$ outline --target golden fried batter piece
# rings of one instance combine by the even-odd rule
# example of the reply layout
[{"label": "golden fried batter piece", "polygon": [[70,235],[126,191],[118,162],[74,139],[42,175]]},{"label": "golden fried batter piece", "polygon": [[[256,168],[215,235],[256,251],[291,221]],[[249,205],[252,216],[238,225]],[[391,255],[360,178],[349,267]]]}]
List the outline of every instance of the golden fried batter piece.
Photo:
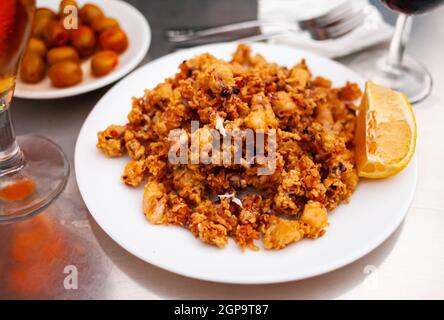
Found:
[{"label": "golden fried batter piece", "polygon": [[[197,238],[206,243],[223,248],[231,237],[242,250],[259,248],[257,243],[261,238],[266,249],[278,250],[306,238],[315,239],[323,235],[328,224],[327,211],[335,209],[341,202],[348,201],[358,182],[355,166],[354,143],[356,108],[354,101],[362,95],[358,85],[349,82],[337,89],[329,79],[318,76],[314,78],[305,60],[289,68],[265,60],[261,55],[253,55],[249,46],[241,44],[228,62],[206,53],[180,63],[177,74],[145,92],[142,97],[133,98],[127,125],[112,125],[98,134],[97,148],[110,157],[128,155],[129,159],[122,176],[124,183],[133,188],[144,183],[143,212],[152,224],[173,224],[188,229]],[[168,162],[168,153],[172,144],[168,134],[174,129],[181,129],[180,139],[200,138],[199,151],[203,151],[206,142],[212,141],[211,129],[243,132],[247,129],[260,130],[268,134],[272,128],[276,131],[276,148],[275,171],[270,175],[258,175],[258,169],[269,164],[257,162],[195,164],[190,161],[199,158],[199,154],[190,154],[188,163],[176,164]],[[196,132],[191,131],[191,120],[200,121]],[[264,151],[268,152],[270,147],[267,143]],[[229,152],[234,153],[234,147],[230,147]],[[241,135],[242,142],[247,138]]]},{"label": "golden fried batter piece", "polygon": [[136,187],[142,183],[144,179],[145,175],[146,168],[145,161],[143,160],[130,160],[125,167],[124,172],[122,176],[123,181],[128,185],[131,186]]},{"label": "golden fried batter piece", "polygon": [[166,210],[167,198],[166,189],[163,183],[157,182],[153,180],[149,180],[145,186],[144,190],[143,201],[143,211],[146,217],[151,223],[156,224],[161,224],[167,222]]},{"label": "golden fried batter piece", "polygon": [[228,242],[228,234],[227,230],[224,226],[213,221],[203,214],[197,213],[197,212],[192,214],[191,218],[191,222],[189,227],[191,232],[199,239],[204,242],[210,244],[215,245],[220,248],[223,248]]},{"label": "golden fried batter piece", "polygon": [[287,246],[292,243],[296,242],[302,239],[304,235],[303,231],[301,230],[299,221],[282,219],[276,216],[272,216],[271,223],[264,231],[264,236],[263,241],[266,249],[281,249]]},{"label": "golden fried batter piece", "polygon": [[292,243],[300,240],[304,237],[315,239],[322,235],[324,232],[324,228],[328,225],[327,210],[318,202],[309,201],[305,206],[302,214],[299,220],[288,220],[273,216],[271,218],[267,226],[263,227],[264,237],[264,244],[267,249],[281,249]]},{"label": "golden fried batter piece", "polygon": [[102,152],[108,156],[113,157],[118,157],[123,155],[125,151],[125,147],[123,141],[123,136],[126,130],[126,126],[114,125],[110,125],[107,129],[103,131],[98,133],[98,141],[97,146]]}]

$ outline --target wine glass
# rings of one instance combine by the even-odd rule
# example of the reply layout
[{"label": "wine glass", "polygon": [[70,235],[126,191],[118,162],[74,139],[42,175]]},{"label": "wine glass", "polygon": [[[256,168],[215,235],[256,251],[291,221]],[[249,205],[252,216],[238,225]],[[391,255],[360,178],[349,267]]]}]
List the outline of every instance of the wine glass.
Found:
[{"label": "wine glass", "polygon": [[13,96],[19,62],[31,32],[32,21],[35,9],[35,0],[0,0],[0,7],[0,223],[9,223],[21,220],[38,213],[47,207],[65,188],[69,174],[69,164],[65,155],[61,148],[48,139],[39,136],[29,135],[16,137],[11,120],[11,104]]},{"label": "wine glass", "polygon": [[430,74],[426,68],[418,61],[404,54],[410,30],[412,19],[412,15],[424,13],[433,9],[444,3],[444,0],[380,0],[390,9],[400,13],[396,23],[395,31],[388,52],[384,50],[372,51],[362,54],[358,58],[351,62],[351,67],[366,78],[393,89],[405,93],[411,104],[419,102],[426,98],[431,92],[433,82]]}]

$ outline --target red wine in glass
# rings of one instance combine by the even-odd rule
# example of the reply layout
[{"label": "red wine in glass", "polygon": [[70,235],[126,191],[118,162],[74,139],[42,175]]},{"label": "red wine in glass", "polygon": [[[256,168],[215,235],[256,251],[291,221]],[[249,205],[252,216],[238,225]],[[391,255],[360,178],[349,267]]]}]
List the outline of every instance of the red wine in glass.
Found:
[{"label": "red wine in glass", "polygon": [[382,0],[383,3],[389,8],[395,11],[403,13],[408,15],[419,14],[432,10],[440,5],[444,3],[444,0]]},{"label": "red wine in glass", "polygon": [[[409,33],[411,23],[414,15],[424,13],[435,9],[444,3],[444,0],[381,0],[381,2],[389,8],[399,13],[393,37],[388,51],[384,50],[369,50],[358,57],[351,63],[351,67],[367,79],[370,79],[379,84],[404,93],[405,93],[411,104],[419,102],[426,98],[431,92],[433,85],[433,81],[431,75],[425,66],[420,62],[404,53],[407,44]],[[433,33],[434,29],[429,31]]]}]

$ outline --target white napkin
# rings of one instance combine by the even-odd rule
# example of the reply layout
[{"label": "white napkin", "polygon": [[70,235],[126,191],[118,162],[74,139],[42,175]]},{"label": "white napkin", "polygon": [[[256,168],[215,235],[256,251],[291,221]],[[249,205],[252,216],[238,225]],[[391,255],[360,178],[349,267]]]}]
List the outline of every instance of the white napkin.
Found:
[{"label": "white napkin", "polygon": [[[362,25],[349,33],[339,38],[321,41],[313,40],[306,32],[300,33],[295,32],[270,39],[269,42],[277,43],[281,43],[309,50],[330,58],[340,57],[355,52],[364,48],[390,39],[393,33],[393,27],[384,22],[379,11],[366,0],[353,0],[354,5],[362,5],[367,13],[366,18]],[[265,20],[284,20],[290,22],[315,17],[324,13],[346,0],[259,0],[258,17]],[[280,30],[278,26],[262,26],[262,33],[276,32]]]}]

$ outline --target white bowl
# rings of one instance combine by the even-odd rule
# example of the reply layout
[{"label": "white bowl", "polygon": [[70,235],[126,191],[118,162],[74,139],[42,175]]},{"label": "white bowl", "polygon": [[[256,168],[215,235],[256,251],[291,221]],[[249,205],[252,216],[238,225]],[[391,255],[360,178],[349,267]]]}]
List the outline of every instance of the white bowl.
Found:
[{"label": "white bowl", "polygon": [[[148,23],[144,16],[135,8],[129,4],[123,1],[109,0],[77,0],[79,6],[87,2],[97,4],[104,11],[105,15],[116,18],[128,37],[129,41],[129,45],[127,50],[123,54],[119,55],[119,63],[115,70],[105,76],[97,78],[92,75],[90,69],[90,58],[82,62],[83,78],[82,82],[77,85],[66,88],[55,88],[51,83],[47,75],[41,82],[34,84],[29,84],[25,83],[18,78],[15,91],[15,97],[31,99],[53,99],[73,96],[92,91],[112,83],[124,76],[135,68],[142,60],[148,51],[151,40],[151,31]],[[60,1],[49,0],[37,0],[37,7],[47,7],[57,11]]]}]

